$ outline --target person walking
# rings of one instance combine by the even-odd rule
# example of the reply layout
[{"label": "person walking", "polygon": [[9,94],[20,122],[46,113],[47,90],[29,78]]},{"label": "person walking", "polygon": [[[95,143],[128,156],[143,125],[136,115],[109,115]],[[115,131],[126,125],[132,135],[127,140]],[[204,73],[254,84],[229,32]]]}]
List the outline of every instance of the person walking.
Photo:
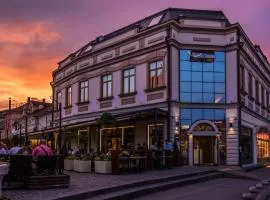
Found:
[{"label": "person walking", "polygon": [[32,154],[31,141],[26,141],[24,147],[19,150],[18,153],[19,154],[27,155],[31,155]]},{"label": "person walking", "polygon": [[46,141],[43,139],[41,139],[39,145],[35,148],[34,149],[32,153],[32,156],[35,158],[39,157],[37,156],[42,156],[53,155],[53,153],[52,149],[48,146],[46,145]]},{"label": "person walking", "polygon": [[19,147],[19,141],[15,140],[14,142],[14,146],[11,148],[10,148],[9,152],[8,150],[9,155],[14,155],[18,153],[21,149],[21,147]]}]

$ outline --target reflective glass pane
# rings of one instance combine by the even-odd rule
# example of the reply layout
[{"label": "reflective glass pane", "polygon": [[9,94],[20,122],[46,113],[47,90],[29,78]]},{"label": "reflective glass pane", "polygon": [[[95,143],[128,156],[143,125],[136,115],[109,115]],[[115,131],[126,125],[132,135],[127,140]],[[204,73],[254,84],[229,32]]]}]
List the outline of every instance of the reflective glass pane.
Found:
[{"label": "reflective glass pane", "polygon": [[103,76],[103,81],[107,81],[107,76]]},{"label": "reflective glass pane", "polygon": [[181,50],[180,53],[180,59],[183,60],[190,60],[190,55],[191,51],[189,50]]},{"label": "reflective glass pane", "polygon": [[215,93],[225,93],[225,83],[215,83]]},{"label": "reflective glass pane", "polygon": [[219,109],[215,109],[215,120],[224,120],[225,118],[225,114],[224,110]]},{"label": "reflective glass pane", "polygon": [[163,61],[158,61],[157,64],[157,68],[162,68],[163,66]]},{"label": "reflective glass pane", "polygon": [[215,81],[216,82],[225,82],[225,74],[223,73],[214,73]]},{"label": "reflective glass pane", "polygon": [[204,93],[203,96],[203,103],[214,103],[214,93]]},{"label": "reflective glass pane", "polygon": [[203,71],[213,71],[214,67],[213,63],[203,63]]},{"label": "reflective glass pane", "polygon": [[187,61],[181,61],[180,65],[180,69],[183,70],[191,70],[191,62]]},{"label": "reflective glass pane", "polygon": [[112,85],[110,81],[108,84],[108,96],[112,96]]},{"label": "reflective glass pane", "polygon": [[130,92],[135,92],[135,77],[133,76],[131,77],[130,78]]},{"label": "reflective glass pane", "polygon": [[225,61],[225,53],[223,52],[215,52],[215,61]]},{"label": "reflective glass pane", "polygon": [[215,62],[214,65],[214,71],[219,72],[225,72],[225,63],[223,62]]},{"label": "reflective glass pane", "polygon": [[215,94],[215,103],[225,103],[225,95],[223,94]]},{"label": "reflective glass pane", "polygon": [[202,72],[192,72],[192,81],[200,81],[201,83],[202,79]]},{"label": "reflective glass pane", "polygon": [[214,73],[212,72],[203,72],[203,81],[206,82],[214,82]]},{"label": "reflective glass pane", "polygon": [[195,103],[201,103],[202,101],[202,93],[192,93],[192,102]]},{"label": "reflective glass pane", "polygon": [[152,70],[156,68],[156,62],[154,62],[150,64],[150,69]]},{"label": "reflective glass pane", "polygon": [[129,93],[129,80],[130,79],[126,78],[124,80],[124,93]]},{"label": "reflective glass pane", "polygon": [[192,109],[192,123],[194,123],[196,121],[203,119],[202,110],[203,109]]},{"label": "reflective glass pane", "polygon": [[207,92],[214,93],[214,83],[203,83],[203,92]]},{"label": "reflective glass pane", "polygon": [[191,113],[191,109],[182,109],[181,112],[181,118],[184,119],[191,119],[192,117]]},{"label": "reflective glass pane", "polygon": [[126,77],[129,76],[129,70],[125,70],[124,73],[125,78]]},{"label": "reflective glass pane", "polygon": [[103,97],[106,97],[107,95],[107,84],[105,82],[103,85]]},{"label": "reflective glass pane", "polygon": [[191,82],[181,82],[180,85],[181,86],[180,89],[181,92],[191,92]]},{"label": "reflective glass pane", "polygon": [[86,88],[85,91],[85,101],[88,101],[88,88]]},{"label": "reflective glass pane", "polygon": [[202,71],[202,62],[192,62],[192,71]]},{"label": "reflective glass pane", "polygon": [[192,92],[202,92],[202,83],[200,82],[192,82]]},{"label": "reflective glass pane", "polygon": [[214,120],[215,116],[214,109],[204,109],[203,115],[204,113],[204,119],[209,120]]},{"label": "reflective glass pane", "polygon": [[183,102],[187,102],[185,103],[191,102],[191,93],[181,93],[180,96],[180,101]]},{"label": "reflective glass pane", "polygon": [[189,71],[181,71],[180,76],[180,81],[191,81],[191,72]]},{"label": "reflective glass pane", "polygon": [[108,81],[111,80],[112,80],[112,75],[108,75],[108,79],[107,77]]},{"label": "reflective glass pane", "polygon": [[85,81],[84,83],[85,87],[88,87],[88,81]]},{"label": "reflective glass pane", "polygon": [[135,73],[135,69],[133,68],[131,69],[130,70],[130,75],[134,75]]}]

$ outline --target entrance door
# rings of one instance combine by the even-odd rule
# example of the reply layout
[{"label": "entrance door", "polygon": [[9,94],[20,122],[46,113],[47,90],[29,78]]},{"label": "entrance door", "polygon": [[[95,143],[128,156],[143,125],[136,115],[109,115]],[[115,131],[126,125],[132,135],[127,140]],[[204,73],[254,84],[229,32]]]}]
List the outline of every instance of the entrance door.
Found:
[{"label": "entrance door", "polygon": [[215,137],[211,136],[194,136],[193,150],[194,154],[194,164],[200,165],[204,164],[209,165],[214,165],[215,163]]}]

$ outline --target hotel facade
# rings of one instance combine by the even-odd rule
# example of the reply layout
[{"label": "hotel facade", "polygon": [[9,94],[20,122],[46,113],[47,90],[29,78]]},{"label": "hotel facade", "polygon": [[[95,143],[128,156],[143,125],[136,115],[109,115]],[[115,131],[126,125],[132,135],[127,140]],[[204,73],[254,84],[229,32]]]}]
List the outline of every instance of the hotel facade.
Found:
[{"label": "hotel facade", "polygon": [[[53,74],[52,85],[54,106],[53,119],[56,139],[60,120],[62,125],[62,141],[67,147],[92,149],[106,152],[110,146],[117,149],[118,144],[126,145],[130,144],[135,145],[144,143],[149,147],[155,141],[163,148],[166,139],[177,144],[186,165],[199,165],[203,164],[220,165],[254,165],[268,161],[270,148],[269,122],[270,112],[269,106],[270,78],[270,66],[259,46],[253,45],[239,23],[231,24],[222,11],[180,9],[168,8],[109,34],[98,37],[64,59],[60,62]],[[104,113],[111,113],[117,121],[117,126],[98,128],[96,121]]]}]

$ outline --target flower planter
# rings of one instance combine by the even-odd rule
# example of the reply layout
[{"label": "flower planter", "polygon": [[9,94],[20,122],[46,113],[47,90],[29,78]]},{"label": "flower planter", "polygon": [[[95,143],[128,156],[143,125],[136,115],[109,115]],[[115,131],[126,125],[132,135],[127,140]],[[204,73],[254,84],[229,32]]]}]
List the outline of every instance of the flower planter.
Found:
[{"label": "flower planter", "polygon": [[74,171],[81,172],[91,172],[91,160],[75,160],[74,163]]},{"label": "flower planter", "polygon": [[112,173],[112,162],[110,161],[95,161],[95,173],[107,174]]},{"label": "flower planter", "polygon": [[65,170],[69,170],[69,171],[74,169],[74,160],[65,159],[64,162],[64,168]]}]

